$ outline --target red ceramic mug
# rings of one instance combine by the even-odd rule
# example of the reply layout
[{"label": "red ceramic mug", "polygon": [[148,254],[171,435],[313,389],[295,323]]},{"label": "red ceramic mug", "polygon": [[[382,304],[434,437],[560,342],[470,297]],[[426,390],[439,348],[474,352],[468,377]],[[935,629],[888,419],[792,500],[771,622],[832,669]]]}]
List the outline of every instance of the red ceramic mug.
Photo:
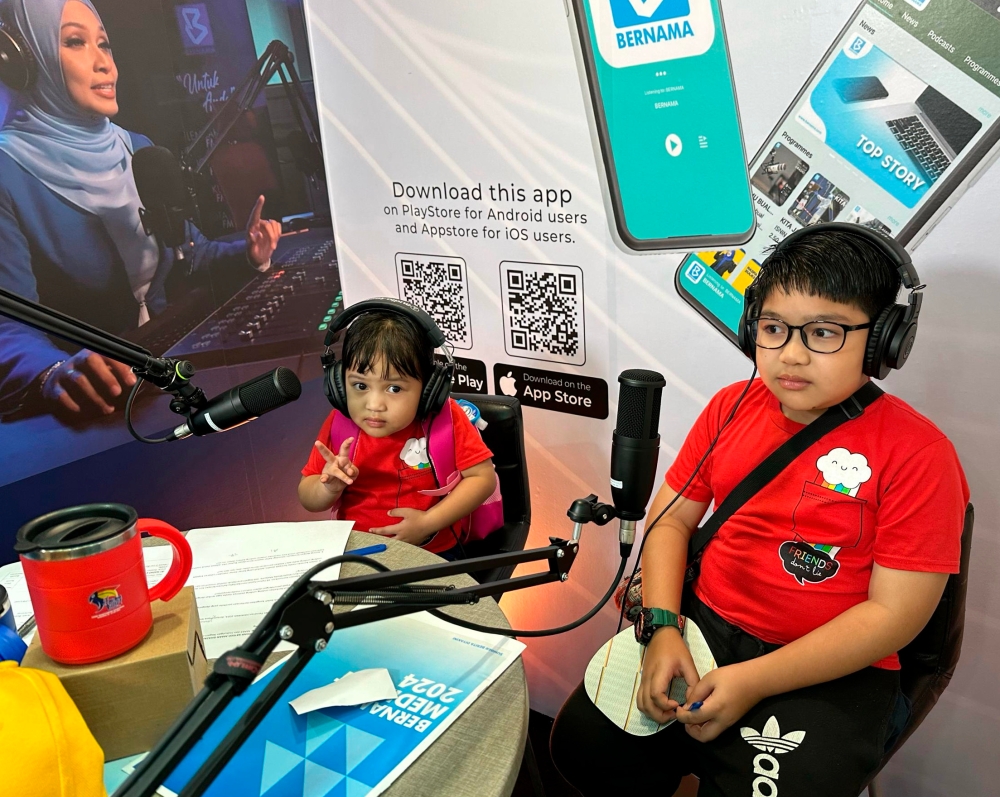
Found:
[{"label": "red ceramic mug", "polygon": [[[125,652],[140,643],[152,627],[151,600],[171,600],[185,584],[193,565],[190,545],[176,528],[157,520],[138,519],[135,509],[121,504],[91,504],[54,511],[25,524],[18,532],[15,550],[20,556],[43,650],[53,660],[67,664],[87,664],[105,660]],[[147,585],[141,542],[142,531],[165,540],[173,547],[173,561],[166,575],[152,588]]]}]

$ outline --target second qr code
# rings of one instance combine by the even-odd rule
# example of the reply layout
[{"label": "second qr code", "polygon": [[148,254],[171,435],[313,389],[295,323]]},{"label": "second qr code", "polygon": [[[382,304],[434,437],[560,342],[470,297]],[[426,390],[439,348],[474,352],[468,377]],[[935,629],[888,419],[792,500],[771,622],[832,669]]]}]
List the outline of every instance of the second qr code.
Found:
[{"label": "second qr code", "polygon": [[577,365],[586,363],[585,337],[583,271],[577,266],[532,263],[515,261],[503,261],[500,266],[505,342],[505,350],[511,356]]}]

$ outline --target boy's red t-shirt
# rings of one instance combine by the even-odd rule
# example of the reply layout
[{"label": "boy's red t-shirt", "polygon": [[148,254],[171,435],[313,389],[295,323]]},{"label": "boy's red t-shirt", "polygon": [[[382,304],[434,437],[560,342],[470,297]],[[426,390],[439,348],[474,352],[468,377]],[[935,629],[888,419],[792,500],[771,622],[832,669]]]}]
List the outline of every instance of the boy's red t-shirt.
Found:
[{"label": "boy's red t-shirt", "polygon": [[[730,623],[767,642],[785,644],[803,636],[867,598],[873,563],[899,570],[951,573],[959,572],[961,533],[970,491],[953,445],[937,427],[895,396],[885,394],[870,405],[861,417],[846,423],[820,439],[723,524],[704,551],[700,574],[693,588],[700,599]],[[777,398],[757,378],[731,422],[684,495],[699,502],[714,502],[716,508],[748,473],[803,426],[784,417]],[[730,412],[746,383],[741,382],[721,390],[702,412],[665,478],[675,492],[683,487]],[[898,655],[894,654],[873,665],[888,669],[899,669]]]},{"label": "boy's red t-shirt", "polygon": [[[413,443],[426,437],[420,424],[417,420],[409,427],[385,438],[372,437],[362,431],[359,435],[353,461],[358,470],[357,478],[343,493],[337,514],[340,518],[354,521],[355,530],[362,531],[394,525],[402,520],[387,514],[393,508],[406,507],[425,511],[442,499],[420,494],[419,490],[437,490],[434,474],[425,458],[414,453],[427,450],[426,443],[421,447]],[[492,457],[492,453],[459,405],[451,398],[449,402],[454,428],[456,468],[460,471],[470,468]],[[458,529],[443,529],[422,546],[432,552],[443,552],[455,546],[458,539]],[[301,471],[303,476],[319,475],[326,463],[321,454],[313,446],[306,466]],[[333,410],[325,420],[316,439],[329,447],[331,426],[337,410]],[[403,460],[404,456],[416,465],[412,465]]]}]

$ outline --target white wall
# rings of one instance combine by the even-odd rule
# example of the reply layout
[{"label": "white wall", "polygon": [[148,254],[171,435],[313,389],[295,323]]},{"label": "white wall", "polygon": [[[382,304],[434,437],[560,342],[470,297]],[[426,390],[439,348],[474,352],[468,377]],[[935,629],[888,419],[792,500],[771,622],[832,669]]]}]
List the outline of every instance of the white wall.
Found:
[{"label": "white wall", "polygon": [[[701,408],[716,389],[749,375],[747,360],[677,297],[672,282],[676,257],[627,258],[616,251],[608,236],[563,6],[560,0],[438,0],[306,0],[347,300],[396,291],[393,253],[407,251],[461,255],[469,265],[476,346],[468,355],[487,362],[503,360],[496,267],[504,257],[581,265],[587,280],[588,363],[580,371],[609,381],[614,402],[616,373],[627,367],[653,367],[669,376],[663,399],[661,472]],[[968,193],[916,253],[915,263],[928,286],[916,349],[904,372],[891,376],[884,385],[933,419],[954,441],[965,466],[977,512],[965,650],[956,679],[928,720],[895,759],[886,776],[889,795],[984,795],[996,793],[1000,762],[995,753],[1000,724],[1000,593],[995,576],[1000,549],[995,451],[1000,447],[997,400],[1000,337],[994,319],[1000,284],[1000,168],[994,168]],[[437,241],[392,233],[382,208],[392,202],[391,180],[513,183],[571,187],[575,209],[591,216],[577,244],[538,246]],[[728,2],[726,13],[747,146],[754,153],[855,7],[851,0]],[[615,407],[606,423],[526,409],[534,520],[529,544],[542,544],[549,534],[567,534],[566,507],[592,490],[606,495],[608,459]],[[617,535],[593,528],[568,583],[506,596],[502,604],[516,628],[560,623],[580,615],[607,588],[616,566]],[[526,655],[533,706],[552,714],[580,678],[591,653],[613,632],[616,618],[608,609],[573,634],[530,642]]]}]

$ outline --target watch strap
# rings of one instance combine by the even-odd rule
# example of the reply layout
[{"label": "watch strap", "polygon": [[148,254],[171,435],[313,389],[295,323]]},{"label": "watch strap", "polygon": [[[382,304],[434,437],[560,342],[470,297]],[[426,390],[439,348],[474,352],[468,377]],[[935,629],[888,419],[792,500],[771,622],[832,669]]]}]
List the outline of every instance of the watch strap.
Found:
[{"label": "watch strap", "polygon": [[637,616],[635,622],[635,632],[636,640],[643,646],[648,644],[656,630],[663,627],[674,627],[681,631],[680,620],[678,615],[668,610],[656,608],[644,608]]},{"label": "watch strap", "polygon": [[650,608],[651,619],[650,626],[655,629],[661,627],[668,626],[672,626],[680,629],[679,615],[668,610],[657,608]]}]

